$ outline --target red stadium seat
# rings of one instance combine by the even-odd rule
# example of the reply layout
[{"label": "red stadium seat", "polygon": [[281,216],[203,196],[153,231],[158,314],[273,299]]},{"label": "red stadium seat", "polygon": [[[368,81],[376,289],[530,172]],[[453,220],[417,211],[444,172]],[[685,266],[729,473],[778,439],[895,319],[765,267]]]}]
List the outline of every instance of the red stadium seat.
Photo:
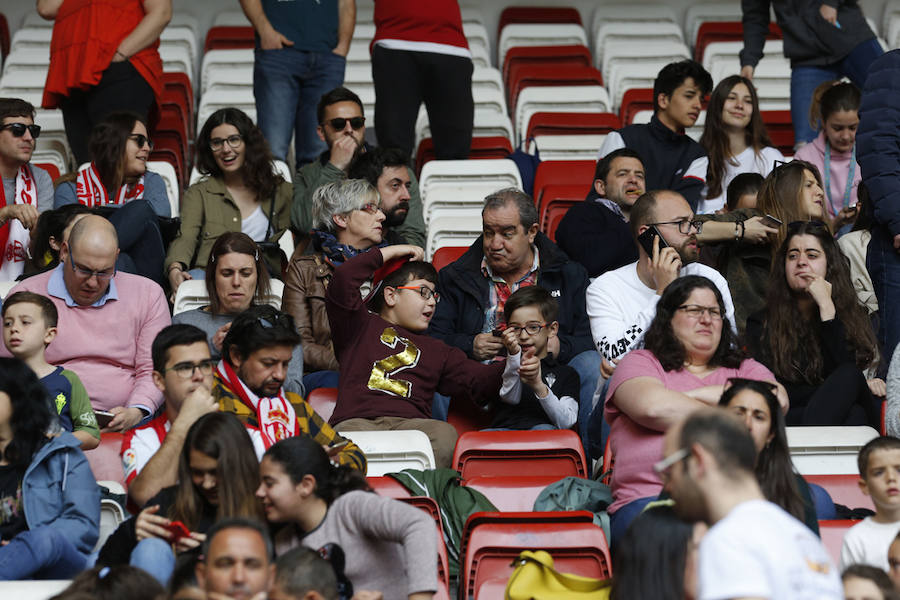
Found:
[{"label": "red stadium seat", "polygon": [[399,500],[417,507],[429,514],[434,519],[437,530],[438,550],[438,579],[443,589],[439,589],[436,598],[449,598],[449,570],[447,549],[444,541],[443,534],[442,520],[440,513],[440,508],[435,500],[429,497],[421,496],[401,498]]},{"label": "red stadium seat", "polygon": [[438,249],[434,254],[431,260],[432,264],[437,271],[440,271],[442,268],[455,261],[465,253],[469,247],[458,246],[446,246]]},{"label": "red stadium seat", "polygon": [[206,38],[204,48],[204,54],[210,50],[227,49],[237,49],[254,48],[255,41],[253,26],[217,26],[209,28]]},{"label": "red stadium seat", "polygon": [[510,69],[507,89],[508,95],[507,99],[509,112],[514,115],[518,97],[521,91],[527,87],[534,86],[570,86],[603,85],[601,72],[593,67],[553,65],[535,65],[526,63],[513,65]]},{"label": "red stadium seat", "polygon": [[456,442],[452,464],[465,480],[478,476],[507,476],[524,473],[561,478],[568,476],[587,477],[587,471],[585,454],[579,436],[573,430],[545,430],[541,431],[472,431],[462,434]]},{"label": "red stadium seat", "polygon": [[537,24],[546,23],[571,23],[583,25],[578,10],[573,7],[559,7],[551,6],[545,7],[523,6],[508,6],[500,14],[497,32],[497,40],[506,25],[516,23],[533,23]]},{"label": "red stadium seat", "polygon": [[620,109],[620,120],[623,126],[631,124],[635,115],[644,110],[653,110],[653,92],[652,88],[633,88],[625,91]]},{"label": "red stadium seat", "polygon": [[859,486],[859,477],[855,475],[842,475],[831,474],[827,475],[804,475],[804,479],[811,484],[816,484],[824,488],[829,494],[834,502],[852,508],[866,508],[874,511],[874,506],[871,497],[862,492]]},{"label": "red stadium seat", "polygon": [[795,140],[791,114],[789,110],[771,110],[760,112],[767,131],[774,146],[787,156],[793,155]]},{"label": "red stadium seat", "polygon": [[34,165],[39,167],[43,169],[48,172],[54,182],[60,177],[60,173],[58,167],[51,163],[33,163]]},{"label": "red stadium seat", "polygon": [[463,482],[465,486],[475,489],[485,495],[500,511],[523,512],[532,511],[535,501],[544,488],[561,479],[554,476],[543,476],[517,475],[493,477],[487,476],[473,477]]},{"label": "red stadium seat", "polygon": [[527,125],[526,138],[542,135],[569,135],[592,134],[605,134],[621,128],[621,123],[617,114],[611,113],[550,112],[537,112],[532,115]]},{"label": "red stadium seat", "polygon": [[552,241],[556,243],[555,235],[560,224],[567,211],[563,212],[556,212],[553,210],[549,210],[549,224],[545,231],[545,235]]},{"label": "red stadium seat", "polygon": [[589,181],[582,184],[550,184],[545,186],[537,206],[541,231],[546,232],[549,227],[551,218],[560,214],[564,214],[572,206],[584,200],[591,188]]},{"label": "red stadium seat", "polygon": [[389,476],[367,476],[367,482],[374,491],[380,495],[392,498],[399,499],[407,498],[411,497],[410,492],[394,478]]},{"label": "red stadium seat", "polygon": [[178,72],[163,72],[162,79],[164,88],[163,95],[164,99],[178,102],[187,110],[188,121],[192,126],[193,132],[194,106],[194,99],[193,92],[190,80],[186,73]]},{"label": "red stadium seat", "polygon": [[[460,598],[497,598],[484,592],[498,588],[494,583],[500,580],[507,581],[512,571],[512,563],[522,550],[546,550],[551,554],[559,571],[597,578],[611,578],[612,570],[608,545],[602,530],[592,523],[593,514],[585,511],[566,512],[476,513],[470,516],[464,529],[460,554]],[[480,590],[485,582],[492,582],[488,589]]]},{"label": "red stadium seat", "polygon": [[470,401],[455,401],[451,399],[448,410],[447,421],[457,430],[457,434],[460,436],[467,432],[476,432],[481,429],[489,427],[493,418],[493,411],[490,409],[484,409],[476,405]]},{"label": "red stadium seat", "polygon": [[833,561],[835,566],[840,565],[840,555],[844,536],[849,528],[861,522],[857,520],[818,520],[821,540]]},{"label": "red stadium seat", "polygon": [[550,46],[515,46],[509,49],[504,58],[503,71],[502,75],[504,84],[508,90],[510,81],[510,70],[517,64],[529,64],[537,66],[576,66],[592,67],[592,61],[589,49],[583,45]]},{"label": "red stadium seat", "polygon": [[[710,43],[716,42],[743,41],[743,28],[741,22],[719,21],[708,21],[701,24],[698,30],[695,46],[695,60],[702,63],[705,49]],[[781,39],[782,35],[781,30],[777,23],[771,22],[769,26],[769,32],[766,39]]]},{"label": "red stadium seat", "polygon": [[150,155],[150,160],[155,161],[165,161],[172,165],[175,170],[179,194],[184,188],[184,168],[183,161],[177,141],[161,136],[155,143],[154,148]]},{"label": "red stadium seat", "polygon": [[326,422],[328,422],[334,411],[336,405],[338,392],[337,388],[316,388],[310,392],[306,400],[309,404],[322,418]]},{"label": "red stadium seat", "polygon": [[[469,159],[506,159],[513,150],[509,139],[504,136],[483,136],[472,138]],[[436,159],[432,137],[427,137],[420,142],[416,153],[416,175],[419,176],[425,163]]]},{"label": "red stadium seat", "polygon": [[611,485],[612,470],[614,466],[614,456],[612,453],[610,445],[609,438],[607,438],[604,449],[604,453],[602,467],[604,476],[601,480],[601,482],[607,485]]},{"label": "red stadium seat", "polygon": [[592,185],[596,163],[591,160],[555,160],[553,161],[544,161],[539,164],[536,170],[534,186],[534,199],[538,207],[544,189],[548,184],[570,184],[576,182],[584,182],[585,186]]}]

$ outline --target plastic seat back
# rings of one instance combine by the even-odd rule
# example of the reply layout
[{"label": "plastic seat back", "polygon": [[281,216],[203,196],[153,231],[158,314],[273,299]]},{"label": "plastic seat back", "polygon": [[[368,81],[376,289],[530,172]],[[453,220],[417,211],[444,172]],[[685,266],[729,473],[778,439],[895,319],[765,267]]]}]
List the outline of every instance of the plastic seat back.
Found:
[{"label": "plastic seat back", "polygon": [[849,529],[860,522],[856,520],[818,520],[820,534],[820,538],[835,566],[840,565],[840,557],[844,536]]},{"label": "plastic seat back", "polygon": [[580,160],[578,161],[546,161],[539,164],[536,171],[534,186],[534,197],[536,204],[539,204],[544,188],[550,184],[568,184],[574,182],[583,182],[587,185],[592,185],[596,163],[592,160]]},{"label": "plastic seat back", "polygon": [[367,476],[366,479],[371,488],[379,495],[396,499],[411,498],[411,493],[401,484],[395,478],[388,476]]},{"label": "plastic seat back", "polygon": [[462,434],[456,442],[452,464],[459,471],[464,480],[478,476],[507,476],[523,473],[561,478],[567,476],[587,477],[585,453],[578,435],[570,430],[545,430],[541,431],[473,431]]},{"label": "plastic seat back", "polygon": [[859,486],[859,475],[842,474],[838,475],[818,474],[820,475],[807,475],[803,477],[809,484],[817,484],[826,490],[834,502],[852,508],[865,508],[875,510],[871,497],[862,492]]},{"label": "plastic seat back", "polygon": [[485,495],[501,512],[527,512],[532,510],[536,499],[543,489],[560,479],[554,476],[545,476],[517,475],[515,476],[502,476],[498,477],[484,476],[473,477],[462,482],[465,486],[475,489]]},{"label": "plastic seat back", "polygon": [[324,421],[328,422],[332,415],[337,401],[338,392],[337,388],[317,388],[308,393],[306,400],[311,407],[321,416]]},{"label": "plastic seat back", "polygon": [[431,260],[432,264],[437,271],[439,271],[450,263],[454,262],[464,254],[469,248],[468,246],[444,246],[436,250]]},{"label": "plastic seat back", "polygon": [[408,468],[422,470],[435,468],[433,450],[427,435],[419,430],[367,431],[340,431],[338,426],[339,433],[354,442],[365,453],[368,465],[367,474],[374,476],[398,471]]}]

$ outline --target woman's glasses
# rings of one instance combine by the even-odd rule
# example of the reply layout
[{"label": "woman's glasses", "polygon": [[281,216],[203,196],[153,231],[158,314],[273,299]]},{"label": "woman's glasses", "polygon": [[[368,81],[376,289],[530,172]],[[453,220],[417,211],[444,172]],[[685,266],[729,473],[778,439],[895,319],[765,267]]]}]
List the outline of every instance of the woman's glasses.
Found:
[{"label": "woman's glasses", "polygon": [[357,209],[359,210],[373,215],[377,213],[380,209],[380,205],[373,203],[368,203]]},{"label": "woman's glasses", "polygon": [[33,139],[37,139],[41,132],[41,127],[34,124],[28,125],[21,123],[11,123],[0,126],[0,131],[9,129],[13,136],[17,138],[23,137],[27,129],[30,132]]},{"label": "woman's glasses", "polygon": [[708,314],[711,320],[722,320],[722,311],[717,307],[709,307],[691,304],[686,304],[678,307],[677,310],[683,311],[688,317],[693,319],[698,320],[704,315]]},{"label": "woman's glasses", "polygon": [[152,152],[153,146],[153,142],[146,136],[142,134],[129,134],[128,139],[135,141],[138,147],[139,148],[143,148],[145,144],[146,144]]},{"label": "woman's glasses", "polygon": [[236,150],[242,146],[244,141],[241,135],[235,134],[224,138],[212,138],[209,143],[210,149],[214,152],[221,151],[226,143],[227,143],[229,147]]}]

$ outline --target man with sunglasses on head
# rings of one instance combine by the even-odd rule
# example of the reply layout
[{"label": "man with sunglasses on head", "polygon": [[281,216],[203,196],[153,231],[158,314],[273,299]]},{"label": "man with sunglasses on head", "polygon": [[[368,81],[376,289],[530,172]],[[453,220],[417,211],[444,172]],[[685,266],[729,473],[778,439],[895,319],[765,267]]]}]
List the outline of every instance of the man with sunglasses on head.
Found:
[{"label": "man with sunglasses on head", "polygon": [[[12,292],[29,291],[49,297],[56,305],[59,316],[59,334],[47,349],[46,357],[49,362],[77,372],[87,391],[95,411],[107,411],[113,416],[102,431],[126,431],[156,412],[162,402],[162,397],[153,380],[150,347],[158,332],[171,322],[168,305],[159,285],[144,277],[117,271],[118,241],[114,227],[108,220],[96,215],[87,215],[77,222],[60,249],[60,263],[52,270],[30,277],[13,288]],[[9,356],[5,349],[0,349],[0,355]]]},{"label": "man with sunglasses on head", "polygon": [[40,132],[40,126],[34,124],[35,109],[29,102],[15,98],[0,98],[0,178],[2,182],[0,189],[0,249],[2,253],[0,260],[0,280],[13,281],[23,272],[30,240],[30,230],[36,225],[39,213],[52,208],[54,191],[52,179],[46,171],[30,163]]},{"label": "man with sunglasses on head", "polygon": [[256,305],[235,317],[222,343],[222,358],[215,368],[212,395],[218,402],[219,410],[233,413],[245,424],[260,431],[264,449],[285,438],[306,434],[323,446],[334,461],[365,472],[366,460],[362,451],[350,441],[342,437],[298,394],[284,391],[283,386],[294,349],[301,341],[292,317],[268,305]]},{"label": "man with sunglasses on head", "polygon": [[[355,93],[345,87],[338,87],[322,96],[317,108],[318,126],[318,135],[329,147],[319,158],[298,170],[294,179],[294,195],[291,213],[291,227],[296,236],[306,237],[313,226],[311,212],[313,194],[320,186],[347,178],[351,165],[357,157],[374,149],[364,142],[366,121],[362,101]],[[412,170],[407,167],[409,200],[409,208],[402,222],[394,227],[394,233],[412,245],[425,246],[425,230],[422,206],[417,180]]]}]

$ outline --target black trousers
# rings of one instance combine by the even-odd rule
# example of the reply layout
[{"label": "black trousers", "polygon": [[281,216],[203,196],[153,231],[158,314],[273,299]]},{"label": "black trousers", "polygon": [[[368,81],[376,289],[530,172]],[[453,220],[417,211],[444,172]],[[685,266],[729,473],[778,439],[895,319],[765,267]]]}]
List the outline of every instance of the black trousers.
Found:
[{"label": "black trousers", "polygon": [[117,111],[133,111],[146,121],[150,109],[155,101],[152,88],[129,61],[112,62],[103,74],[100,82],[95,86],[86,90],[74,90],[61,104],[67,138],[76,160],[77,165],[90,161],[88,142],[93,127],[107,115]]},{"label": "black trousers", "polygon": [[434,53],[387,49],[376,44],[372,53],[372,70],[376,93],[375,128],[379,146],[400,148],[414,158],[415,126],[420,105],[424,101],[428,116],[437,159],[468,159],[473,129],[474,107],[472,92],[473,61],[465,57]]},{"label": "black trousers", "polygon": [[839,366],[818,386],[784,383],[792,403],[787,416],[787,425],[869,425],[880,430],[880,401],[871,394],[864,375],[855,364],[845,363]]}]

